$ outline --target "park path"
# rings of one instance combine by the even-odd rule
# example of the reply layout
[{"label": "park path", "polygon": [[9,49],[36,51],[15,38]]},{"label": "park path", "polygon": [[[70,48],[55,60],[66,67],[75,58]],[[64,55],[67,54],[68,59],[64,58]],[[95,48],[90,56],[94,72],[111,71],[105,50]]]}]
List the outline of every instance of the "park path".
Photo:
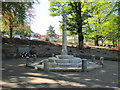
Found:
[{"label": "park path", "polygon": [[[52,72],[48,73],[28,67],[25,66],[25,59],[18,58],[20,59],[11,59],[3,60],[2,63],[2,87],[5,88],[92,88],[99,87],[114,88],[118,87],[118,62],[114,61],[105,61],[105,64],[103,68],[97,69],[87,72]],[[39,61],[42,58],[38,58]]]}]

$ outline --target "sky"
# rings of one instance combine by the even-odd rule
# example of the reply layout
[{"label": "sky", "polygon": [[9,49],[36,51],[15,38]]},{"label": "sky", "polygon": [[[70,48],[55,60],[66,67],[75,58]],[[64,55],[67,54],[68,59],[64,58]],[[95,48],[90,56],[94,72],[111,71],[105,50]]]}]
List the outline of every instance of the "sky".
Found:
[{"label": "sky", "polygon": [[54,27],[55,33],[60,35],[59,26],[60,22],[58,22],[62,20],[62,17],[61,16],[57,16],[53,17],[49,15],[50,13],[51,12],[47,9],[49,9],[49,5],[50,5],[48,0],[40,0],[40,4],[36,4],[38,5],[34,4],[33,8],[34,7],[35,12],[34,13],[35,17],[34,18],[32,22],[31,20],[31,28],[33,32],[38,33],[44,35],[46,34],[46,30],[48,30],[48,27],[51,25]]}]

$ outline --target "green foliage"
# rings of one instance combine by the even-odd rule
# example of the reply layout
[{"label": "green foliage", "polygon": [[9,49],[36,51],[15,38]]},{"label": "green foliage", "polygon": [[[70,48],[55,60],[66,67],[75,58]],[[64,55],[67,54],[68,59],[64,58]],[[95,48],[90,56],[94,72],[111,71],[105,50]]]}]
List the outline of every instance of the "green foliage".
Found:
[{"label": "green foliage", "polygon": [[[82,45],[80,41],[83,41],[84,37],[83,39],[82,25],[83,27],[86,23],[87,22],[83,22],[89,17],[91,17],[91,15],[87,12],[91,11],[89,9],[89,4],[91,3],[83,2],[52,2],[50,3],[50,7],[49,9],[51,13],[49,14],[52,16],[57,16],[62,15],[63,11],[64,12],[66,13],[68,18],[66,19],[67,25],[67,31],[68,29],[67,35],[78,35],[79,45]],[[63,25],[63,21],[61,21],[60,29],[62,32]]]},{"label": "green foliage", "polygon": [[32,8],[32,6],[34,2],[2,2],[2,19],[3,23],[2,23],[4,27],[3,26],[3,30],[10,30],[10,38],[12,38],[12,32],[14,31],[12,31],[14,27],[18,27],[20,24],[24,26],[26,24],[24,23],[27,16],[27,13],[25,13],[29,10],[28,9]]},{"label": "green foliage", "polygon": [[6,25],[10,25],[8,24],[13,25],[14,25],[14,21],[16,21],[18,24],[18,22],[22,24],[23,25],[24,25],[24,21],[27,15],[26,16],[26,11],[30,8],[32,7],[32,3],[30,2],[2,2],[2,9],[3,21],[5,24]]},{"label": "green foliage", "polygon": [[[63,12],[66,12],[67,16],[68,17],[66,21],[67,23],[67,35],[69,36],[74,35],[78,35],[78,37],[80,40],[79,35],[83,34],[86,39],[90,39],[95,40],[95,43],[98,43],[99,40],[103,41],[104,43],[105,39],[107,43],[110,43],[115,40],[119,40],[120,34],[120,32],[118,30],[119,24],[118,26],[119,21],[119,17],[116,12],[120,12],[119,8],[118,6],[120,2],[81,2],[81,12],[80,9],[80,2],[51,2],[50,4],[50,8],[51,14],[49,15],[53,16],[57,16],[62,15]],[[61,33],[62,31],[63,25],[63,21],[61,21],[60,28]],[[82,29],[80,28],[81,26],[82,24]]]},{"label": "green foliage", "polygon": [[47,36],[50,37],[55,37],[56,34],[55,33],[54,27],[50,25],[48,30],[47,31]]},{"label": "green foliage", "polygon": [[61,16],[59,15],[63,14],[63,12],[67,13],[68,15],[70,12],[70,8],[72,7],[68,6],[68,2],[58,2],[60,1],[56,2],[52,2],[52,0],[48,0],[50,1],[50,8],[49,9],[51,13],[49,14],[52,16]]},{"label": "green foliage", "polygon": [[[105,41],[107,39],[111,40],[116,39],[117,39],[119,35],[118,30],[118,16],[112,11],[114,11],[113,8],[115,7],[110,7],[115,5],[115,3],[103,2],[94,2],[91,7],[92,7],[91,11],[92,19],[91,17],[85,20],[85,22],[89,22],[86,24],[86,28],[84,28],[84,32],[83,30],[85,38],[91,38],[93,39],[98,38],[100,40]],[[108,13],[111,12],[113,13]]]},{"label": "green foliage", "polygon": [[[20,25],[16,27],[13,27],[13,34],[12,32],[13,35],[17,34],[17,35],[30,37],[31,36],[31,32],[32,32],[30,28],[31,27],[27,25],[21,26],[23,25]],[[3,29],[1,30],[4,35],[9,35],[9,29],[5,28],[1,28]]]}]

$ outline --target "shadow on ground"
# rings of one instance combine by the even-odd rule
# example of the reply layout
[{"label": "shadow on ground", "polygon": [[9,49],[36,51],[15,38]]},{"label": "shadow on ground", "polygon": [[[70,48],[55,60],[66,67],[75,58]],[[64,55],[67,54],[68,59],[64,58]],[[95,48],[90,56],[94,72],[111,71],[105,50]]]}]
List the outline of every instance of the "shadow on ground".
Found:
[{"label": "shadow on ground", "polygon": [[[105,61],[105,66],[101,69],[95,69],[95,70],[83,73],[84,72],[54,72],[57,74],[47,73],[39,70],[33,69],[35,68],[30,68],[25,66],[25,59],[20,59],[21,58],[17,59],[13,59],[3,60],[2,71],[2,87],[5,88],[89,88],[100,87],[96,85],[104,85],[104,86],[109,88],[113,87],[117,87],[118,85],[118,72],[117,68],[118,66],[116,61]],[[62,76],[57,75],[58,74],[62,74]]]}]

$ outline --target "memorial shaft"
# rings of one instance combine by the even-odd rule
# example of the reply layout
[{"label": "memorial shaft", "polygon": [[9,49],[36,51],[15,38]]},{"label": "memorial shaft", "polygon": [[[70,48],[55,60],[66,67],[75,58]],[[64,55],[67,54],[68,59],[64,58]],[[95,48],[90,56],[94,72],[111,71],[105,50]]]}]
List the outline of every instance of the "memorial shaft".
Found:
[{"label": "memorial shaft", "polygon": [[65,22],[66,16],[64,12],[63,14],[63,21],[64,21],[63,25],[63,29],[62,40],[63,38],[62,45],[62,53],[60,54],[64,55],[67,55],[67,37],[66,30],[67,32],[67,27],[66,20]]}]

